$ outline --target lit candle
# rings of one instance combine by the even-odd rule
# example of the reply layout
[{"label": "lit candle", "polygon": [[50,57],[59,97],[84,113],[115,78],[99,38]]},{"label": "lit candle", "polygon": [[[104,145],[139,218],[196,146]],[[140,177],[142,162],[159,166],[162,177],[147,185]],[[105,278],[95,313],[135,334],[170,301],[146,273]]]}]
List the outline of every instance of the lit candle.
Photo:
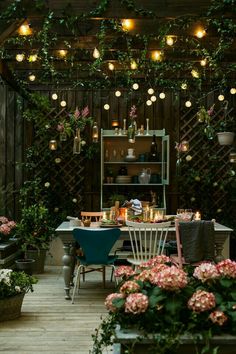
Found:
[{"label": "lit candle", "polygon": [[195,220],[201,220],[201,215],[199,211],[198,210],[195,214]]},{"label": "lit candle", "polygon": [[109,219],[112,220],[112,210],[111,210],[109,215]]},{"label": "lit candle", "polygon": [[106,212],[103,212],[103,220],[106,220]]},{"label": "lit candle", "polygon": [[153,218],[153,209],[151,207],[150,212],[150,219],[152,222]]},{"label": "lit candle", "polygon": [[127,217],[128,211],[126,207],[125,214],[125,221],[127,221]]}]

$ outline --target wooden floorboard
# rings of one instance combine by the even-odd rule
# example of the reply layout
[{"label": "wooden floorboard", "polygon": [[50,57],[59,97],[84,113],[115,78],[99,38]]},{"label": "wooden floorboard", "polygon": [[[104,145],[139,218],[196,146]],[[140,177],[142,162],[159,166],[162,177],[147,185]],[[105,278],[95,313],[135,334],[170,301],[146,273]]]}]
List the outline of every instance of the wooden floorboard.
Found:
[{"label": "wooden floorboard", "polygon": [[[86,275],[86,282],[82,282],[80,292],[75,298],[75,302],[72,306],[71,301],[65,300],[64,285],[61,267],[49,266],[45,268],[45,273],[37,276],[39,280],[34,287],[34,292],[26,294],[22,308],[22,314],[20,318],[15,320],[10,321],[0,322],[0,353],[15,354],[39,354],[37,353],[58,354],[90,354],[92,347],[92,335],[101,321],[101,317],[105,317],[107,313],[104,304],[104,300],[107,295],[114,291],[114,283],[109,282],[109,273],[107,277],[106,289],[103,289],[102,284],[101,274],[96,272],[90,273]],[[108,348],[104,353],[112,353],[112,349]]]}]

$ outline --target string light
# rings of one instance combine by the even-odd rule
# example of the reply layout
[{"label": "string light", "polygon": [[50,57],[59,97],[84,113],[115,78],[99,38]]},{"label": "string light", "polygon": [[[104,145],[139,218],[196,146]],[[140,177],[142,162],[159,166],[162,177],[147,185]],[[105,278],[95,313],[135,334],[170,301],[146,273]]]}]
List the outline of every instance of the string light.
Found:
[{"label": "string light", "polygon": [[199,72],[197,70],[193,69],[192,68],[191,75],[195,78],[199,78],[200,76]]},{"label": "string light", "polygon": [[161,92],[159,95],[160,99],[164,99],[166,96],[164,92]]},{"label": "string light", "polygon": [[218,97],[218,99],[219,101],[223,101],[225,99],[224,95],[220,94]]},{"label": "string light", "polygon": [[137,69],[137,63],[134,61],[132,61],[130,65],[131,69],[133,70]]},{"label": "string light", "polygon": [[129,31],[133,29],[134,27],[134,21],[133,21],[130,19],[123,19],[121,23],[123,31]]},{"label": "string light", "polygon": [[166,44],[170,46],[172,46],[174,43],[176,39],[176,36],[168,35],[170,36],[166,36]]},{"label": "string light", "polygon": [[34,74],[30,74],[28,77],[30,81],[33,81],[31,82],[35,81],[36,77]]},{"label": "string light", "polygon": [[32,34],[32,30],[29,25],[28,23],[25,23],[21,25],[18,30],[19,35],[26,36],[27,36]]},{"label": "string light", "polygon": [[192,104],[190,100],[189,100],[185,102],[185,106],[189,108],[190,106],[191,108]]},{"label": "string light", "polygon": [[109,110],[110,108],[109,104],[104,104],[104,108],[105,110]]},{"label": "string light", "polygon": [[30,56],[29,54],[28,60],[29,62],[33,62],[37,61],[38,56],[36,55],[38,54],[31,54]]},{"label": "string light", "polygon": [[236,88],[232,88],[231,87],[230,92],[232,95],[236,94]]},{"label": "string light", "polygon": [[147,106],[151,106],[152,105],[152,101],[151,100],[147,100],[146,103]]},{"label": "string light", "polygon": [[181,89],[184,90],[188,89],[187,88],[187,83],[182,83],[181,85]]},{"label": "string light", "polygon": [[113,71],[115,68],[114,64],[110,62],[109,61],[108,66],[109,70]]},{"label": "string light", "polygon": [[121,95],[121,93],[118,89],[115,93],[116,98],[117,97],[120,97]]},{"label": "string light", "polygon": [[200,39],[204,37],[206,34],[206,32],[204,28],[198,28],[195,33],[195,36]]},{"label": "string light", "polygon": [[62,100],[60,103],[61,107],[66,107],[67,104],[65,100]]},{"label": "string light", "polygon": [[51,97],[52,97],[53,100],[57,100],[58,99],[58,95],[55,93],[53,93]]},{"label": "string light", "polygon": [[155,102],[157,99],[158,98],[154,95],[150,97],[150,100],[153,102]]},{"label": "string light", "polygon": [[132,87],[134,90],[138,90],[139,88],[139,87],[138,83],[134,83],[132,86]]},{"label": "string light", "polygon": [[100,52],[99,51],[95,46],[93,53],[93,57],[96,59],[98,59],[100,56]]},{"label": "string light", "polygon": [[18,53],[15,58],[17,58],[15,59],[19,62],[21,62],[25,59],[25,55],[22,53]]},{"label": "string light", "polygon": [[158,51],[152,51],[151,56],[152,60],[157,61],[161,61],[162,59],[163,54],[162,51],[156,50]]},{"label": "string light", "polygon": [[148,92],[149,95],[152,95],[154,93],[154,89],[153,88],[149,88],[147,92]]},{"label": "string light", "polygon": [[205,66],[207,65],[207,60],[205,59],[203,59],[200,61],[200,65],[204,67]]},{"label": "string light", "polygon": [[68,51],[63,49],[62,49],[58,51],[59,56],[61,57],[65,57],[67,55]]}]

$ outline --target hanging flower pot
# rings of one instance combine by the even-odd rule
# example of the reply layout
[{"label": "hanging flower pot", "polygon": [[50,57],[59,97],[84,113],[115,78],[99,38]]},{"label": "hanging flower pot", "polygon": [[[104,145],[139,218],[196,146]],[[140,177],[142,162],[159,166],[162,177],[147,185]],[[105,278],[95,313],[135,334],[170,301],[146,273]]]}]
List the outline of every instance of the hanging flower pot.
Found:
[{"label": "hanging flower pot", "polygon": [[234,132],[219,132],[218,134],[217,132],[218,141],[220,145],[232,145],[234,140],[234,134],[235,136]]}]

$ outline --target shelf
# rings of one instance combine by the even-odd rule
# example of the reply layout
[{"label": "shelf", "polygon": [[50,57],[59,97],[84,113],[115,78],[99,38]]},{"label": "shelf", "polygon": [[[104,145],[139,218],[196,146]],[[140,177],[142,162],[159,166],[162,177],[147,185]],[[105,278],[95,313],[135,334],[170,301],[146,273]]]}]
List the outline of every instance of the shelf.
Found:
[{"label": "shelf", "polygon": [[146,184],[134,183],[125,183],[127,184],[123,183],[103,183],[103,186],[143,186],[141,187],[146,186],[161,186],[164,184],[160,183],[150,183]]}]

